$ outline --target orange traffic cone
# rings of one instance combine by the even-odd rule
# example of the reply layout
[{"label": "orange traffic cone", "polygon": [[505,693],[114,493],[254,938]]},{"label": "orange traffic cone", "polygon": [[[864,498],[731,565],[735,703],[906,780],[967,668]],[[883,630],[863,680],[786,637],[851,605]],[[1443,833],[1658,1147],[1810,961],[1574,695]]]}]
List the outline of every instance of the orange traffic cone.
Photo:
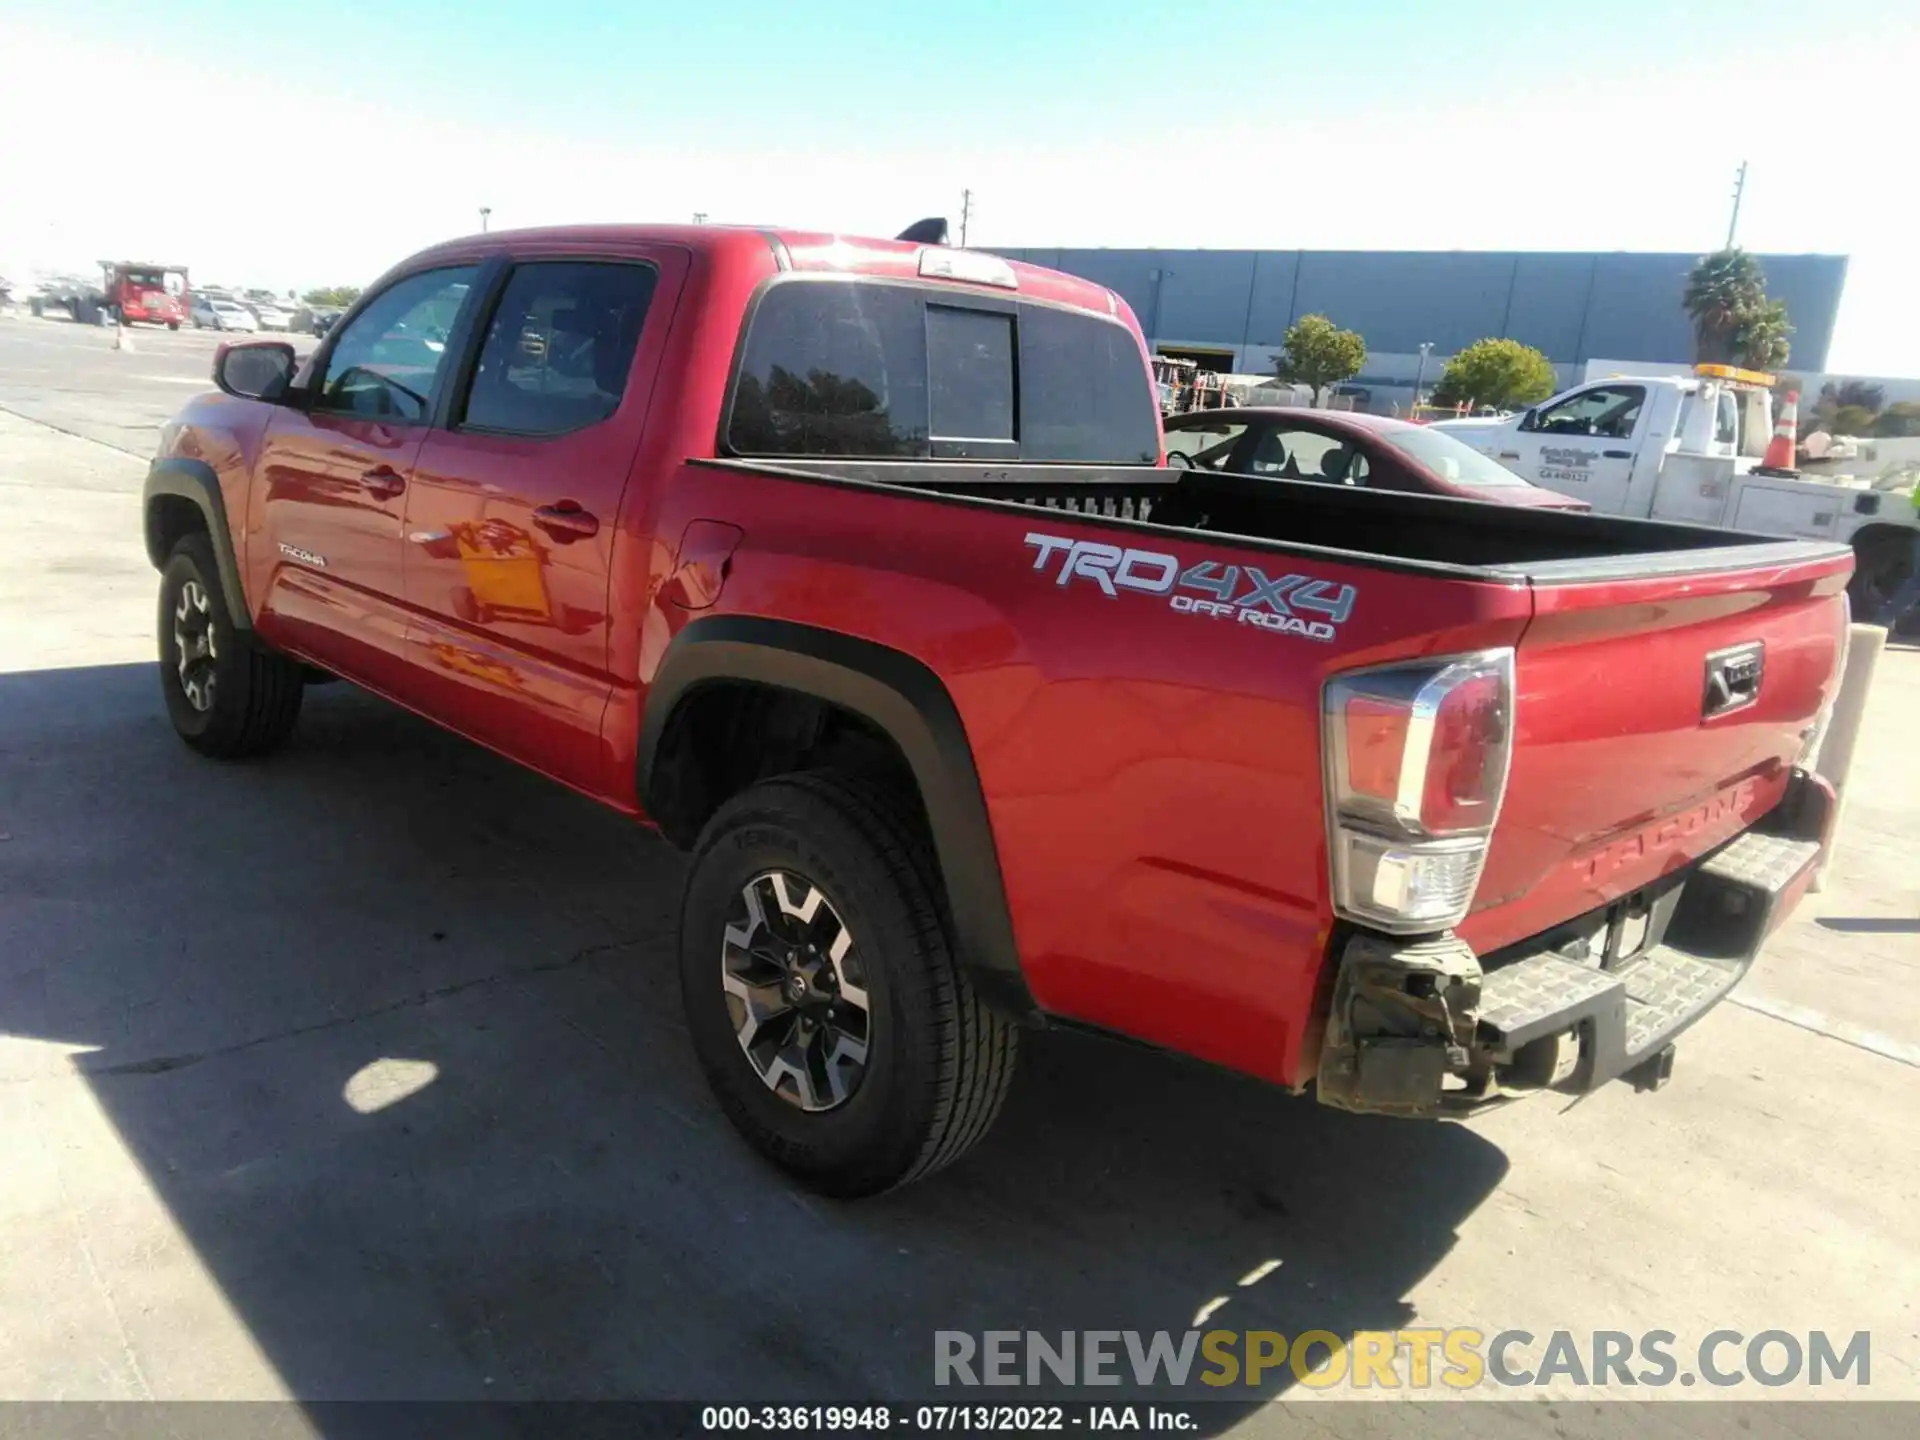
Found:
[{"label": "orange traffic cone", "polygon": [[1767,447],[1762,460],[1762,468],[1773,470],[1794,470],[1797,424],[1798,391],[1788,391],[1782,411],[1776,422],[1772,439]]}]

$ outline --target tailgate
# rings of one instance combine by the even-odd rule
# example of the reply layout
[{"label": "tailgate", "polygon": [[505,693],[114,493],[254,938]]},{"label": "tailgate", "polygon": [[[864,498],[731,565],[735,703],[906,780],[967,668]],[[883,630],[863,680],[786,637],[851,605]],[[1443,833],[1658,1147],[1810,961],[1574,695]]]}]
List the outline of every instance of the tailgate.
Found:
[{"label": "tailgate", "polygon": [[1646,557],[1660,573],[1582,576],[1571,566],[1531,566],[1536,608],[1517,650],[1514,746],[1509,781],[1473,912],[1458,929],[1482,955],[1642,888],[1746,829],[1777,803],[1834,683],[1846,621],[1844,588],[1851,569],[1851,552],[1833,546],[1765,544],[1730,550]]}]

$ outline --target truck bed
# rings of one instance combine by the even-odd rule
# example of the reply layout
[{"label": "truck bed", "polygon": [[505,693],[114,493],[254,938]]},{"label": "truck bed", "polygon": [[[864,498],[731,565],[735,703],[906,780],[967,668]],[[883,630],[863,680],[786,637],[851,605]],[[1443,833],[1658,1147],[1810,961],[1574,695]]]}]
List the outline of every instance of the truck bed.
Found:
[{"label": "truck bed", "polygon": [[[1176,469],[895,461],[721,459],[702,494],[703,513],[734,516],[778,554],[833,562],[833,624],[897,638],[948,669],[958,653],[975,662],[952,682],[1008,874],[1047,871],[1055,886],[1030,905],[1018,888],[1010,898],[1028,972],[1043,1008],[1295,1084],[1311,1047],[1289,1019],[1310,1010],[1324,974],[1326,845],[1320,777],[1323,685],[1335,673],[1418,656],[1513,647],[1518,699],[1509,781],[1472,908],[1455,932],[1480,955],[1500,954],[1565,925],[1652,903],[1664,885],[1761,821],[1780,803],[1826,703],[1844,632],[1847,549],[1684,525]],[[1091,581],[1063,584],[1057,552],[1033,549],[1032,532],[1138,548],[1162,559],[1310,577],[1358,601],[1334,632],[1269,647],[1247,630],[1135,592],[1123,602]],[[1191,945],[1190,895],[1168,898],[1171,873],[1186,874],[1221,914],[1261,914],[1257,923],[1211,927],[1207,948]],[[755,581],[749,553],[728,596],[744,612],[786,613],[800,587]],[[1720,697],[1714,683],[1724,657],[1758,653],[1765,671],[1752,698]],[[1171,1010],[1154,999],[1171,965],[1211,1003]],[[831,502],[850,487],[882,502],[855,508]]]},{"label": "truck bed", "polygon": [[908,461],[740,459],[702,462],[819,483],[881,488],[1062,510],[1091,519],[1120,520],[1209,534],[1263,548],[1316,551],[1341,561],[1475,579],[1555,585],[1643,579],[1798,563],[1848,555],[1846,547],[1684,524],[1554,510],[1503,506],[1474,501],[1196,470]]}]

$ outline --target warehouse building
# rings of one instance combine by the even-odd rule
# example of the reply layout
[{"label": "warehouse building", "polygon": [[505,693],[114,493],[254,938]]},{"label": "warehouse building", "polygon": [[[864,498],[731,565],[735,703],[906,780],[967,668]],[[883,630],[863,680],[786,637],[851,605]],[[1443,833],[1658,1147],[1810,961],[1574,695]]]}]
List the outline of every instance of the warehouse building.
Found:
[{"label": "warehouse building", "polygon": [[[1554,364],[1563,385],[1577,382],[1589,360],[1681,364],[1693,358],[1690,325],[1680,301],[1686,275],[1698,256],[1680,253],[1250,251],[1027,248],[999,250],[1005,256],[1065,271],[1108,286],[1129,301],[1155,352],[1190,357],[1209,369],[1269,374],[1287,327],[1301,315],[1319,313],[1364,336],[1369,352],[1365,370],[1349,386],[1365,408],[1386,412],[1409,403],[1418,374],[1431,386],[1448,356],[1483,336],[1511,337],[1542,350]],[[1784,300],[1793,327],[1792,362],[1795,371],[1824,371],[1847,267],[1843,255],[1761,255],[1770,296]]]}]

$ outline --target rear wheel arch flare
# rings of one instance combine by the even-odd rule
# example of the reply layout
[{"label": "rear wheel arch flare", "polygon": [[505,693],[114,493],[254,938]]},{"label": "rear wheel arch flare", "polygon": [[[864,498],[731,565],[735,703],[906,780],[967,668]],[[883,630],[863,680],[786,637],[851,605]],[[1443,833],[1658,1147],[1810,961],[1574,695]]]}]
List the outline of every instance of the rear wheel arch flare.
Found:
[{"label": "rear wheel arch flare", "polygon": [[[911,788],[928,829],[958,958],[994,1007],[1031,1016],[1036,1009],[1023,980],[990,822],[964,725],[943,681],[921,661],[891,647],[791,621],[742,616],[713,616],[693,621],[675,637],[648,694],[637,756],[637,788],[641,805],[676,846],[689,847],[707,817],[744,784],[762,778],[755,763],[731,767],[718,786],[707,783],[697,745],[698,708],[728,688],[790,697],[835,719],[835,738],[884,742],[874,755],[884,774],[890,758]],[[777,769],[790,765],[791,748],[766,759]],[[838,746],[813,762],[832,764]]]}]

